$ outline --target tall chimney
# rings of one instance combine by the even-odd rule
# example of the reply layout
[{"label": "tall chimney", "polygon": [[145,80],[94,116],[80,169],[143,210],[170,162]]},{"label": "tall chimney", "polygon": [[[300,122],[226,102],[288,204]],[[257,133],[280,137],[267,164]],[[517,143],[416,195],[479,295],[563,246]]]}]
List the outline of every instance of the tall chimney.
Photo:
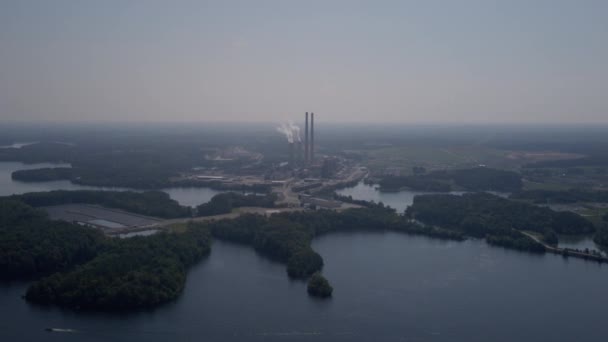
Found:
[{"label": "tall chimney", "polygon": [[311,163],[314,162],[314,113],[311,113],[311,119],[310,138],[310,161]]},{"label": "tall chimney", "polygon": [[305,117],[305,143],[304,141],[305,149],[304,160],[304,164],[307,165],[309,160],[309,141],[308,116],[308,112],[306,112]]}]

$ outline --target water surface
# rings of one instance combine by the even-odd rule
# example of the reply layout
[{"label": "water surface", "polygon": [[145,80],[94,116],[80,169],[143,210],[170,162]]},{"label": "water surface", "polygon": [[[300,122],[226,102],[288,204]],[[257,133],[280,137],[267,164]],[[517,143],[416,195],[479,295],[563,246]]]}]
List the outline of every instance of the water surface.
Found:
[{"label": "water surface", "polygon": [[570,235],[558,234],[558,247],[575,249],[584,250],[587,248],[590,250],[596,250],[606,255],[605,251],[598,245],[593,241],[593,234],[577,235]]},{"label": "water surface", "polygon": [[[353,199],[370,201],[381,202],[397,210],[398,213],[403,213],[407,207],[411,205],[416,195],[431,194],[439,194],[436,192],[429,192],[406,190],[402,190],[394,192],[380,192],[377,185],[370,185],[360,182],[353,187],[346,188],[335,191],[339,194],[345,196],[352,196]],[[460,195],[465,192],[455,192],[450,192],[450,194]]]},{"label": "water surface", "polygon": [[[71,167],[71,164],[46,163],[26,164],[19,162],[0,162],[0,196],[8,196],[14,194],[21,194],[29,192],[34,192],[58,190],[94,190],[117,191],[141,191],[122,187],[101,187],[75,184],[67,180],[52,181],[46,182],[22,182],[11,179],[12,172],[19,170],[44,168],[63,167]],[[207,202],[216,194],[222,192],[207,188],[188,187],[186,188],[167,188],[162,190],[170,195],[171,198],[186,206],[194,206]]]},{"label": "water surface", "polygon": [[[0,321],[0,339],[28,341],[231,341],[513,341],[555,342],[560,341],[605,341],[605,314],[608,303],[604,285],[608,283],[608,268],[595,263],[549,255],[539,256],[491,247],[480,241],[451,242],[391,233],[329,234],[314,241],[312,246],[326,259],[324,273],[335,288],[333,299],[323,301],[308,297],[304,282],[288,280],[284,266],[258,256],[251,248],[215,241],[209,258],[191,269],[183,295],[176,301],[153,311],[128,314],[98,314],[74,312],[28,305],[18,297],[25,291],[25,284],[0,285],[0,316],[12,319]],[[77,333],[46,333],[45,327],[76,329]]]}]

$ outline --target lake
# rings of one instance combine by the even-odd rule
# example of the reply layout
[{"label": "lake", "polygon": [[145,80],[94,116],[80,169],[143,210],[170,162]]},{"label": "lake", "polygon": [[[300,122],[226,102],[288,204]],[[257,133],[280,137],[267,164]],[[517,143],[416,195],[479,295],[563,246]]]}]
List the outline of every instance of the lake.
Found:
[{"label": "lake", "polygon": [[[382,192],[377,189],[378,185],[368,185],[360,181],[357,185],[335,191],[339,194],[345,196],[352,196],[353,199],[370,201],[381,202],[397,210],[398,213],[403,213],[407,207],[411,205],[415,196],[425,194],[437,194],[437,192],[432,193],[419,191],[404,190],[393,192]],[[451,194],[460,195],[465,192],[450,192]]]},{"label": "lake", "polygon": [[[355,199],[379,202],[383,202],[384,204],[396,209],[398,213],[403,213],[407,207],[411,205],[416,195],[431,194],[438,194],[434,193],[406,190],[394,192],[382,192],[378,190],[376,185],[368,185],[361,182],[354,186],[335,191],[340,195],[351,196]],[[592,235],[581,235],[575,236],[559,235],[559,242],[558,246],[562,248],[568,248],[584,250],[585,248],[594,249],[605,254],[602,248],[594,243]],[[502,197],[508,197],[508,193],[489,192]],[[450,194],[460,195],[466,192],[450,192]]]},{"label": "lake", "polygon": [[[591,341],[605,341],[605,310],[608,305],[605,286],[608,282],[608,267],[576,259],[566,259],[553,255],[532,255],[489,246],[478,240],[459,242],[437,240],[394,233],[342,233],[320,237],[312,245],[325,259],[324,273],[334,287],[334,297],[326,301],[310,298],[304,282],[288,280],[284,266],[259,256],[250,248],[219,241],[214,242],[210,257],[190,269],[185,290],[178,300],[153,311],[128,314],[104,314],[82,313],[54,308],[42,308],[25,303],[19,296],[25,292],[25,284],[0,285],[0,339],[7,341],[354,341]],[[43,330],[48,327],[74,329],[75,333],[48,333]]]},{"label": "lake", "polygon": [[[459,242],[437,240],[394,233],[343,233],[324,236],[313,241],[313,248],[324,257],[325,265],[323,272],[335,288],[333,298],[326,301],[314,299],[306,295],[306,283],[288,280],[284,266],[257,255],[253,249],[215,240],[209,258],[190,269],[184,293],[175,301],[152,311],[127,314],[84,313],[29,305],[20,298],[27,288],[27,283],[0,283],[0,340],[7,341],[200,341],[519,341],[605,341],[605,309],[608,305],[605,286],[608,282],[608,266],[582,260],[551,255],[535,255],[491,247],[477,239]],[[26,183],[12,182],[9,170],[25,167],[20,163],[0,163],[0,189],[19,192],[87,188],[66,182]],[[354,198],[380,200],[403,211],[413,198],[414,192],[388,193],[371,192],[372,187],[358,185],[348,191],[375,196]],[[74,329],[71,333],[47,333],[46,327]],[[200,197],[190,192],[191,199]]]},{"label": "lake", "polygon": [[[69,181],[65,180],[45,182],[21,182],[13,180],[11,177],[12,172],[19,170],[58,167],[70,167],[70,164],[37,163],[38,164],[26,164],[19,162],[0,162],[0,196],[6,196],[14,194],[21,194],[29,192],[60,190],[103,190],[124,191],[128,190],[137,191],[132,189],[119,187],[99,187],[74,184]],[[171,198],[186,206],[194,206],[207,202],[215,195],[222,192],[207,188],[188,187],[184,188],[170,188],[161,190],[169,194]]]}]

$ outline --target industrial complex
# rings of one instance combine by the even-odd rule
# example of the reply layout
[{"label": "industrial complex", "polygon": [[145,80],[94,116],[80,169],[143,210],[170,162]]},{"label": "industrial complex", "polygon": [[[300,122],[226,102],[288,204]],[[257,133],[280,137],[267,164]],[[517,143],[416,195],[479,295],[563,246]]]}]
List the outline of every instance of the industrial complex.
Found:
[{"label": "industrial complex", "polygon": [[367,176],[367,169],[343,157],[317,153],[315,141],[315,113],[306,111],[304,118],[304,133],[302,138],[300,127],[292,123],[279,125],[276,130],[286,137],[285,151],[286,159],[266,168],[258,168],[254,166],[260,162],[260,157],[244,153],[244,149],[240,148],[242,158],[250,159],[250,164],[236,169],[222,168],[200,169],[184,174],[177,181],[197,182],[203,184],[219,184],[226,189],[237,189],[241,187],[263,186],[272,188],[272,191],[278,194],[278,202],[289,207],[321,207],[334,209],[341,207],[336,201],[320,198],[324,191],[355,183]]}]

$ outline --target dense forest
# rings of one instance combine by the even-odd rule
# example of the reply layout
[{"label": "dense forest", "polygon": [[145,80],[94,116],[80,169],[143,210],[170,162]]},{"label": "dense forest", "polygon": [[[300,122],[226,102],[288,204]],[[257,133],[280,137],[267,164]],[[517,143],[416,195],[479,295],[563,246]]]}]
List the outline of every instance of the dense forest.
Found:
[{"label": "dense forest", "polygon": [[[62,175],[75,182],[82,184],[100,186],[119,186],[146,189],[157,189],[165,186],[169,177],[177,175],[178,169],[189,166],[189,161],[183,153],[171,153],[161,154],[167,150],[159,145],[156,149],[118,146],[110,143],[94,145],[73,145],[49,142],[25,146],[18,149],[5,149],[0,152],[0,160],[9,161],[22,161],[27,163],[44,162],[66,162],[71,164],[72,170],[68,172],[64,170]],[[15,179],[32,181],[37,180],[39,181],[59,175],[51,169],[32,171],[15,172]]]},{"label": "dense forest", "polygon": [[595,234],[594,238],[594,242],[606,248],[608,248],[608,213],[607,213],[602,216],[602,222],[598,225],[596,234]]},{"label": "dense forest", "polygon": [[11,200],[0,200],[0,278],[8,280],[17,279],[42,279],[34,283],[27,289],[26,300],[41,304],[53,304],[73,308],[104,310],[138,309],[152,307],[175,298],[181,293],[185,281],[187,268],[209,252],[211,241],[208,227],[190,227],[179,233],[162,233],[151,236],[122,239],[105,237],[101,231],[65,222],[49,221],[43,213],[19,201]]},{"label": "dense forest", "polygon": [[412,190],[423,191],[448,192],[452,190],[485,191],[513,192],[521,189],[522,185],[521,175],[515,172],[495,169],[484,167],[475,167],[477,168],[434,171],[429,173],[423,174],[419,173],[411,176],[385,176],[380,179],[379,184],[382,190],[387,191],[397,190],[403,188],[408,188]]},{"label": "dense forest", "polygon": [[174,218],[191,216],[191,209],[181,205],[166,193],[158,191],[139,192],[125,191],[106,191],[84,190],[71,191],[61,190],[56,191],[27,193],[22,195],[13,195],[8,198],[22,201],[34,207],[57,205],[75,203],[95,204],[111,208],[115,208],[139,214],[164,218]]},{"label": "dense forest", "polygon": [[416,196],[412,205],[406,211],[407,216],[427,224],[439,226],[448,229],[454,229],[471,236],[484,237],[491,243],[517,249],[536,251],[542,250],[533,240],[515,230],[525,230],[540,233],[548,244],[557,244],[557,233],[564,234],[580,234],[594,232],[594,227],[591,222],[576,214],[568,212],[556,212],[549,209],[525,203],[513,201],[485,193],[472,193],[460,196],[450,195],[430,195]]},{"label": "dense forest", "polygon": [[197,216],[209,216],[230,213],[233,209],[241,207],[257,207],[272,208],[276,206],[275,202],[278,196],[274,193],[264,195],[248,194],[243,194],[231,192],[226,193],[221,193],[213,196],[209,202],[200,205],[196,207],[196,212]]},{"label": "dense forest", "polygon": [[0,278],[7,279],[29,279],[69,269],[75,265],[91,260],[98,252],[104,248],[105,239],[101,231],[74,225],[69,223],[47,220],[46,214],[18,201],[2,199],[0,203]]},{"label": "dense forest", "polygon": [[57,167],[55,168],[45,168],[20,170],[14,171],[11,175],[12,179],[24,182],[41,182],[61,180],[68,180],[76,184],[102,186],[121,186],[138,189],[157,189],[171,187],[204,187],[222,191],[237,191],[263,193],[269,193],[272,187],[268,184],[234,184],[213,180],[169,180],[170,174],[165,175],[165,179],[157,179],[153,181],[146,180],[143,176],[141,181],[114,178],[101,181],[99,179],[91,180],[82,175],[88,171],[73,167]]},{"label": "dense forest", "polygon": [[[221,146],[230,146],[237,141],[230,141],[215,134],[209,134],[205,137],[194,135],[169,139],[165,136],[159,137],[142,137],[136,138],[117,136],[115,132],[108,132],[113,138],[96,137],[95,142],[82,136],[79,144],[51,142],[40,142],[18,148],[10,148],[0,149],[0,161],[18,161],[26,163],[59,162],[71,164],[71,168],[62,168],[58,171],[51,168],[17,171],[13,175],[14,179],[24,181],[41,181],[65,179],[81,185],[125,187],[139,189],[158,189],[174,186],[192,186],[211,187],[220,190],[241,190],[261,192],[268,189],[262,186],[240,186],[236,188],[217,182],[204,182],[190,181],[178,183],[172,182],[172,178],[179,176],[181,172],[189,171],[196,167],[212,167],[221,166],[223,170],[237,174],[243,172],[242,167],[251,162],[246,159],[216,161],[206,158],[206,152],[214,152]],[[256,167],[263,169],[266,165],[261,164]],[[215,138],[216,142],[210,142],[209,138]],[[273,138],[282,139],[273,134]]]},{"label": "dense forest", "polygon": [[93,260],[68,272],[56,273],[37,282],[28,288],[26,300],[40,304],[52,304],[70,308],[102,310],[117,310],[151,308],[176,298],[184,288],[187,268],[209,253],[211,241],[208,230],[203,227],[190,227],[183,232],[177,233],[160,233],[151,236],[112,240],[108,247]]},{"label": "dense forest", "polygon": [[510,198],[528,200],[538,204],[543,204],[558,203],[562,204],[566,203],[587,202],[608,203],[608,191],[593,191],[585,190],[571,189],[562,191],[552,190],[529,190],[515,193],[510,196]]},{"label": "dense forest", "polygon": [[50,168],[30,169],[14,171],[11,175],[12,179],[24,182],[41,182],[61,180],[73,180],[73,169],[69,167],[57,167],[55,168]]},{"label": "dense forest", "polygon": [[322,276],[319,272],[315,272],[311,277],[307,285],[307,290],[310,295],[317,297],[325,298],[331,296],[333,291],[333,287],[329,283],[326,278]]},{"label": "dense forest", "polygon": [[604,247],[608,248],[608,223],[602,223],[598,228],[596,233],[594,237],[594,242]]}]

